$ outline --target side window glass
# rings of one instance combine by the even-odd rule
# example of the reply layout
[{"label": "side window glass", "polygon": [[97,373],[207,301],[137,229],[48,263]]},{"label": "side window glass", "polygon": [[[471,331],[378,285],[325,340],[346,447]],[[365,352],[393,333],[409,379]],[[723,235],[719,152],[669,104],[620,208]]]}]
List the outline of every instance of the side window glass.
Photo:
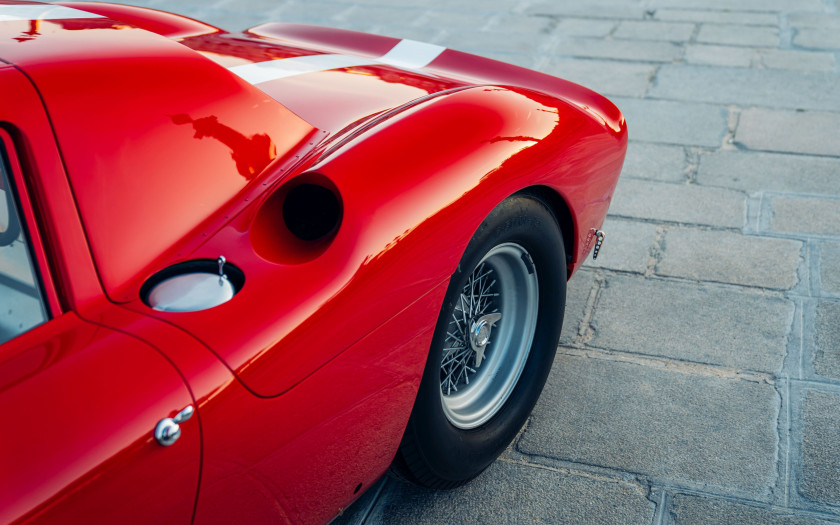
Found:
[{"label": "side window glass", "polygon": [[48,320],[43,301],[39,283],[30,252],[24,226],[17,208],[16,198],[6,151],[0,143],[0,344]]}]

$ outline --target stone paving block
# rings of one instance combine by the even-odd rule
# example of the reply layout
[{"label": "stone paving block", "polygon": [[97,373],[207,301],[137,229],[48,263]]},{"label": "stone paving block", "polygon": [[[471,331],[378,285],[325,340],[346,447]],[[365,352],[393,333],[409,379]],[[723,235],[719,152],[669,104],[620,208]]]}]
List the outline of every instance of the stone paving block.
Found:
[{"label": "stone paving block", "polygon": [[595,268],[603,268],[637,273],[641,274],[645,272],[651,258],[650,251],[655,241],[657,234],[657,228],[655,224],[608,218],[602,228],[606,235],[601,252],[598,259],[594,260],[590,256],[586,262],[587,266]]},{"label": "stone paving block", "polygon": [[613,35],[616,39],[655,40],[677,42],[688,41],[696,25],[691,23],[648,21],[622,21]]},{"label": "stone paving block", "polygon": [[679,55],[679,46],[670,42],[636,41],[608,39],[610,40],[578,37],[573,37],[559,41],[555,50],[556,54],[566,56],[601,58],[647,62],[671,62]]},{"label": "stone paving block", "polygon": [[[406,7],[432,9],[445,9],[465,11],[503,11],[511,9],[511,0],[484,0],[477,2],[474,0],[335,0],[335,3],[339,3],[347,5],[366,5],[396,7]],[[305,4],[310,0],[285,0],[298,3]]]},{"label": "stone paving block", "polygon": [[819,28],[834,29],[840,31],[840,14],[814,13],[792,12],[787,15],[787,21],[789,25],[797,29],[806,28]]},{"label": "stone paving block", "polygon": [[674,184],[644,181],[628,178],[620,179],[609,211],[611,215],[625,217],[682,223],[734,228],[743,228],[745,221],[745,195],[737,191],[686,184]]},{"label": "stone paving block", "polygon": [[804,48],[821,49],[836,50],[840,49],[840,34],[836,29],[830,28],[801,28],[796,34],[793,39],[793,44]]},{"label": "stone paving block", "polygon": [[696,181],[700,184],[718,186],[742,190],[752,193],[759,191],[794,192],[840,195],[840,158],[832,158],[744,151],[716,151],[708,155],[701,155]]},{"label": "stone paving block", "polygon": [[736,67],[760,67],[796,71],[816,71],[833,72],[836,62],[833,53],[808,51],[788,50],[765,48],[757,49],[745,47],[697,44],[687,46],[684,59],[688,63],[702,65]]},{"label": "stone paving block", "polygon": [[836,506],[840,506],[840,437],[840,395],[812,390],[806,390],[802,411],[803,434],[801,448],[802,460],[799,482],[799,494],[812,501]]},{"label": "stone paving block", "polygon": [[815,346],[814,353],[814,369],[816,373],[824,377],[840,381],[840,303],[823,301],[818,304],[816,311],[814,341]]},{"label": "stone paving block", "polygon": [[761,63],[761,64],[768,68],[805,71],[816,71],[833,72],[836,65],[836,61],[833,53],[808,51],[768,49],[756,51]]},{"label": "stone paving block", "polygon": [[719,147],[728,129],[726,108],[696,103],[613,97],[613,101],[623,112],[627,121],[629,130],[634,140],[641,141],[696,146]]},{"label": "stone paving block", "polygon": [[530,4],[526,9],[525,13],[537,15],[552,15],[591,18],[622,19],[643,19],[645,15],[645,9],[637,5],[619,5],[597,2],[559,2],[555,0],[548,0]]},{"label": "stone paving block", "polygon": [[668,484],[693,484],[731,489],[765,499],[775,479],[776,416],[779,402],[773,386],[762,383],[687,374],[680,371],[642,366],[628,362],[559,355],[529,425],[521,438],[518,448],[522,453],[637,473]]},{"label": "stone paving block", "polygon": [[664,254],[655,271],[660,275],[678,277],[703,281],[710,281],[785,290],[792,288],[798,283],[797,270],[801,260],[802,243],[797,241],[749,236],[739,233],[702,230],[691,228],[679,228],[666,231],[663,241]]},{"label": "stone paving block", "polygon": [[801,512],[764,508],[718,499],[682,494],[676,494],[670,503],[667,523],[678,525],[684,524],[727,525],[738,523],[754,525],[828,525],[836,522],[819,519]]},{"label": "stone paving block", "polygon": [[336,18],[350,23],[364,26],[379,25],[406,25],[427,15],[427,9],[407,7],[393,7],[375,6],[355,5],[343,12]]},{"label": "stone paving block", "polygon": [[399,482],[391,481],[383,494],[384,498],[368,519],[369,523],[429,524],[452,523],[477,524],[561,523],[576,524],[648,523],[653,519],[654,507],[637,485],[621,482],[612,482],[558,472],[531,466],[498,461],[468,485],[448,491],[430,491]]},{"label": "stone paving block", "polygon": [[621,175],[623,177],[650,179],[666,182],[686,182],[685,166],[686,162],[684,147],[647,143],[635,142],[631,139],[628,149]]},{"label": "stone paving block", "polygon": [[697,37],[697,41],[702,43],[723,44],[737,46],[764,47],[771,47],[779,45],[779,39],[778,28],[767,26],[739,26],[735,25],[703,24]]},{"label": "stone paving block", "polygon": [[595,335],[591,344],[596,347],[763,372],[774,372],[780,370],[786,350],[788,332],[793,320],[794,304],[785,298],[700,284],[641,279],[627,276],[611,276],[605,281],[591,322]]},{"label": "stone paving block", "polygon": [[533,36],[555,34],[565,37],[572,36],[579,36],[603,38],[611,32],[616,25],[617,21],[600,19],[560,17],[552,15],[541,15],[509,14],[495,17],[487,27],[490,31],[503,33],[514,32],[529,33]]},{"label": "stone paving block", "polygon": [[[752,11],[763,12],[777,11],[784,12],[790,11],[792,7],[790,0],[739,0],[736,5],[730,0],[655,0],[649,3],[651,7],[687,8],[725,11],[734,10],[752,12]],[[806,12],[823,12],[823,6],[821,0],[797,0],[795,6],[797,11]]]},{"label": "stone paving block", "polygon": [[578,270],[567,283],[566,304],[562,329],[560,340],[560,344],[570,344],[576,339],[582,322],[586,313],[590,295],[592,289],[595,284],[595,273],[585,270]]},{"label": "stone paving block", "polygon": [[654,85],[647,96],[655,98],[752,106],[763,106],[794,109],[813,109],[825,111],[840,111],[840,83],[834,73],[809,73],[775,70],[740,69],[720,67],[673,65],[667,64],[660,68]]},{"label": "stone paving block", "polygon": [[700,23],[705,22],[723,24],[754,25],[760,25],[777,26],[779,22],[779,15],[772,13],[763,13],[723,10],[663,9],[657,9],[655,13],[654,18],[658,20],[669,21],[682,21]]},{"label": "stone paving block", "polygon": [[[820,247],[820,260],[821,290],[828,293],[840,295],[840,243],[824,242]],[[838,348],[840,348],[840,341],[838,341]]]},{"label": "stone paving block", "polygon": [[[493,16],[491,13],[481,11],[459,12],[455,12],[447,10],[427,10],[426,12],[412,21],[414,25],[425,28],[445,29],[456,33],[465,30],[485,30],[490,21]],[[498,30],[495,29],[492,31],[497,34]]]},{"label": "stone paving block", "polygon": [[772,231],[783,233],[793,233],[836,236],[840,236],[840,200],[797,197],[778,197],[773,200],[773,214],[771,220],[771,227]]},{"label": "stone paving block", "polygon": [[556,25],[554,32],[559,35],[564,37],[573,36],[579,36],[604,37],[610,33],[617,23],[611,20],[563,17],[559,19],[555,18]]},{"label": "stone paving block", "polygon": [[614,95],[630,97],[643,97],[646,91],[655,70],[655,66],[646,64],[636,64],[596,60],[570,59],[552,59],[541,71],[578,83],[605,95]]},{"label": "stone paving block", "polygon": [[548,17],[529,16],[524,14],[518,14],[508,13],[504,15],[493,17],[487,25],[487,30],[496,33],[528,33],[534,36],[539,35],[546,35],[552,32],[557,23],[555,19]]},{"label": "stone paving block", "polygon": [[734,67],[750,67],[755,59],[755,51],[750,48],[730,46],[699,44],[693,44],[687,46],[684,59],[687,63],[703,65]]},{"label": "stone paving block", "polygon": [[736,142],[748,148],[758,150],[840,156],[840,119],[836,112],[775,110],[762,108],[745,109],[741,114],[735,136]]}]

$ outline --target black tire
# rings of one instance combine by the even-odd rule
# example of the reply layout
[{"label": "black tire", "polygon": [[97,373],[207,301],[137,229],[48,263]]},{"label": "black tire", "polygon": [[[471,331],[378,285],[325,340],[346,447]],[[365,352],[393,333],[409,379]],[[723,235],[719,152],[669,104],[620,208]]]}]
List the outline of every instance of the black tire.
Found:
[{"label": "black tire", "polygon": [[[562,236],[554,216],[542,202],[526,195],[514,195],[497,206],[483,222],[468,245],[448,288],[436,327],[428,359],[413,410],[392,469],[397,476],[429,488],[452,488],[467,482],[487,468],[512,441],[530,414],[542,390],[554,359],[561,330],[565,300],[567,269]],[[535,326],[531,320],[527,323],[533,335],[526,358],[519,349],[518,376],[505,391],[509,392],[499,406],[498,395],[487,411],[468,411],[465,419],[447,405],[449,398],[441,391],[444,383],[451,392],[452,372],[442,374],[444,352],[454,313],[459,314],[461,297],[473,273],[486,256],[494,257],[502,246],[512,253],[525,252],[522,258],[530,274],[533,269],[537,275],[538,303]],[[489,356],[478,364],[490,363],[493,352],[509,352],[503,342],[495,348],[492,335],[486,348]],[[476,357],[483,341],[477,337],[471,341],[471,359]],[[449,364],[454,353],[450,335],[446,356]],[[480,366],[474,366],[474,379],[482,372]],[[484,383],[491,384],[497,378],[495,373]],[[515,347],[527,348],[529,344],[522,342]],[[462,383],[463,389],[475,388]],[[499,327],[500,341],[504,334]]]}]

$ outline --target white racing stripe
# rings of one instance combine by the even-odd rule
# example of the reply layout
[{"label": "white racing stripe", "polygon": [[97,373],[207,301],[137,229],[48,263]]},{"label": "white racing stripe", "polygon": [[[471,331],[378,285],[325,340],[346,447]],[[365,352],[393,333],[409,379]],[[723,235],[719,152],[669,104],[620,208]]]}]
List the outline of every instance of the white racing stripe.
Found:
[{"label": "white racing stripe", "polygon": [[235,66],[228,69],[251,84],[257,84],[295,75],[341,68],[371,64],[371,59],[335,54],[324,54],[288,58]]},{"label": "white racing stripe", "polygon": [[377,60],[381,62],[400,67],[412,69],[418,69],[426,66],[439,56],[446,48],[442,46],[405,39],[402,40],[387,53]]},{"label": "white racing stripe", "polygon": [[62,6],[38,5],[0,5],[0,22],[5,21],[24,21],[47,20],[79,19],[94,18],[104,18],[100,15],[89,13],[84,11]]},{"label": "white racing stripe", "polygon": [[[442,46],[405,39],[400,41],[383,56],[375,58],[369,58],[338,54],[327,54],[303,56],[242,65],[230,67],[229,70],[254,85],[290,76],[342,68],[367,65],[386,64],[408,69],[419,69],[425,67],[438,57],[446,48]],[[9,21],[60,20],[71,19],[104,18],[100,15],[62,6],[42,5],[0,5],[0,22]]]},{"label": "white racing stripe", "polygon": [[418,69],[426,66],[441,54],[446,48],[441,46],[410,40],[401,40],[386,54],[377,58],[369,58],[337,54],[329,54],[302,56],[230,67],[229,70],[253,85],[291,76],[342,68],[367,65],[386,64],[409,69]]}]

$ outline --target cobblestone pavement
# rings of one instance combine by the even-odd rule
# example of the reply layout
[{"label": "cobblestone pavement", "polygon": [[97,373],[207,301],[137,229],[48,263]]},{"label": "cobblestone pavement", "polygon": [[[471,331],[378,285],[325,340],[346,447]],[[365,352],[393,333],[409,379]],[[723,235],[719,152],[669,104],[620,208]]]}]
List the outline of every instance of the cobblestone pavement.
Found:
[{"label": "cobblestone pavement", "polygon": [[606,94],[626,113],[631,137],[630,152],[605,228],[608,236],[597,264],[591,262],[571,280],[564,333],[554,369],[538,406],[517,440],[490,469],[466,487],[446,492],[428,492],[386,479],[350,509],[343,522],[402,523],[840,523],[840,68],[840,3],[836,0],[218,0],[152,0],[134,3],[180,12],[234,30],[272,20],[330,25],[427,41],[496,58],[565,77]]}]

